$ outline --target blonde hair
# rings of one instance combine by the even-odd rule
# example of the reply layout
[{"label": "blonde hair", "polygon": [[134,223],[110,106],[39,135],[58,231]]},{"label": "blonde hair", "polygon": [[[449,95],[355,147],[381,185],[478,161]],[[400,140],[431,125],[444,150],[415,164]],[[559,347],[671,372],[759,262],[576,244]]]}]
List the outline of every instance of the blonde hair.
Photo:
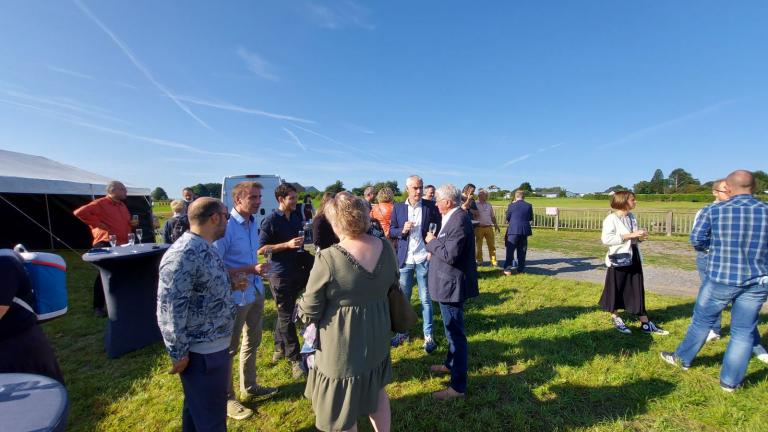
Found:
[{"label": "blonde hair", "polygon": [[176,200],[171,201],[170,206],[173,212],[176,213],[180,213],[184,210],[184,206],[185,206],[183,201],[178,199]]},{"label": "blonde hair", "polygon": [[338,193],[324,205],[324,213],[331,223],[333,228],[337,235],[342,235],[350,237],[357,237],[366,233],[370,225],[370,218],[367,206],[361,199],[356,197],[347,191]]},{"label": "blonde hair", "polygon": [[384,187],[378,192],[377,197],[377,201],[380,203],[388,203],[392,202],[394,198],[394,194],[391,188],[387,187]]}]

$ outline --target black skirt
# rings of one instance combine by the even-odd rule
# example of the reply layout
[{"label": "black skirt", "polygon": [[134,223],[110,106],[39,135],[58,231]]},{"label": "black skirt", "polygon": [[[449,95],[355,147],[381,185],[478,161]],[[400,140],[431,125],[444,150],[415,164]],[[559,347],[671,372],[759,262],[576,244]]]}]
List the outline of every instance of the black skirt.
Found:
[{"label": "black skirt", "polygon": [[621,267],[609,267],[606,273],[604,289],[600,299],[599,304],[605,311],[612,312],[616,310],[624,310],[628,312],[639,316],[646,315],[643,274],[639,251],[636,245],[632,245],[633,260],[631,266]]}]

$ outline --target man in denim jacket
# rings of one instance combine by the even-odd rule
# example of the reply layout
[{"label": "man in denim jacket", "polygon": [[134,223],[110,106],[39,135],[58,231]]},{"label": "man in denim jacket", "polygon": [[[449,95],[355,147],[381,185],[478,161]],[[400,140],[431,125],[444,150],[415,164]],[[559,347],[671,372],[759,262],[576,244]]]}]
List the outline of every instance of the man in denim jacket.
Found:
[{"label": "man in denim jacket", "polygon": [[229,214],[220,200],[205,197],[194,201],[189,208],[190,231],[183,234],[168,250],[161,261],[158,294],[157,317],[160,330],[173,364],[170,374],[179,373],[185,396],[182,415],[182,431],[226,431],[227,395],[231,360],[227,350],[231,340],[236,309],[231,297],[231,282],[223,262],[212,243],[224,235]]}]

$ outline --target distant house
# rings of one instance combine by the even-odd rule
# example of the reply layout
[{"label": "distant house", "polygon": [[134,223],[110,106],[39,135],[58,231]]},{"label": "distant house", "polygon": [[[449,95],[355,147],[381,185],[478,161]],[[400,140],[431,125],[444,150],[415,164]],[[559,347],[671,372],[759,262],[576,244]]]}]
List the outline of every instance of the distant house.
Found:
[{"label": "distant house", "polygon": [[559,194],[557,193],[543,193],[542,196],[546,198],[557,198]]},{"label": "distant house", "polygon": [[486,188],[489,193],[492,192],[499,192],[500,190],[501,189],[497,186],[495,185],[491,185]]},{"label": "distant house", "polygon": [[584,194],[577,193],[570,191],[566,191],[565,193],[566,197],[571,198],[579,197],[583,195]]},{"label": "distant house", "polygon": [[309,194],[315,194],[321,192],[313,186],[309,186],[305,188],[305,192]]}]

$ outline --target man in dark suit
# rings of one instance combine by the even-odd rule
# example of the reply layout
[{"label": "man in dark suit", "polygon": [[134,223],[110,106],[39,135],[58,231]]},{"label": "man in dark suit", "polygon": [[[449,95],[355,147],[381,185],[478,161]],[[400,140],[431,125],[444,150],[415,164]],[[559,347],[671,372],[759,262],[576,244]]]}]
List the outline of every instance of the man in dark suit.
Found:
[{"label": "man in dark suit", "polygon": [[[391,216],[390,237],[397,240],[397,253],[399,268],[399,278],[400,286],[406,298],[410,299],[414,282],[418,284],[418,291],[422,307],[424,343],[423,347],[427,353],[431,353],[437,346],[432,336],[432,302],[427,288],[428,284],[427,277],[429,262],[424,240],[431,224],[435,224],[435,230],[439,230],[440,224],[440,217],[433,201],[422,200],[423,182],[420,176],[409,176],[406,181],[407,199],[404,203],[395,203]],[[392,346],[396,347],[408,340],[408,333],[397,333],[392,340]]]},{"label": "man in dark suit", "polygon": [[465,396],[467,388],[468,362],[468,345],[464,327],[463,305],[466,300],[479,295],[477,268],[475,260],[475,244],[474,233],[470,217],[466,212],[459,209],[460,201],[460,192],[452,185],[444,185],[436,190],[436,205],[442,217],[442,227],[436,237],[432,233],[428,233],[425,239],[427,243],[426,249],[431,253],[429,280],[430,295],[439,303],[449,350],[444,364],[431,366],[430,371],[437,373],[451,374],[450,387],[432,394],[437,400],[447,400]]},{"label": "man in dark suit", "polygon": [[[524,199],[524,190],[516,190],[514,201],[508,206],[506,214],[506,221],[508,225],[505,237],[506,255],[504,267],[504,274],[510,275],[516,272],[521,274],[525,268],[525,262],[527,250],[527,237],[532,235],[531,222],[533,219],[533,209],[531,204],[527,203]],[[517,257],[517,266],[513,267],[515,252]]]}]

